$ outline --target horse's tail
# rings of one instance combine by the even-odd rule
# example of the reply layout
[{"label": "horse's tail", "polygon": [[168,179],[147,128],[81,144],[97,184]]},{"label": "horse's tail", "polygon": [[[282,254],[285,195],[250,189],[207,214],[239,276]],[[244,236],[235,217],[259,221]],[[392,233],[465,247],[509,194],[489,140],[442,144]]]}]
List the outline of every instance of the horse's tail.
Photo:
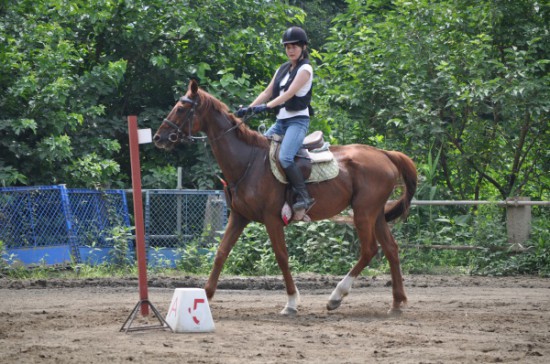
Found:
[{"label": "horse's tail", "polygon": [[417,171],[414,162],[406,155],[400,152],[394,151],[385,151],[385,153],[397,168],[401,176],[404,186],[404,191],[400,198],[389,205],[386,206],[385,211],[385,218],[388,222],[396,219],[400,217],[406,218],[408,214],[410,206],[410,203],[417,189]]}]

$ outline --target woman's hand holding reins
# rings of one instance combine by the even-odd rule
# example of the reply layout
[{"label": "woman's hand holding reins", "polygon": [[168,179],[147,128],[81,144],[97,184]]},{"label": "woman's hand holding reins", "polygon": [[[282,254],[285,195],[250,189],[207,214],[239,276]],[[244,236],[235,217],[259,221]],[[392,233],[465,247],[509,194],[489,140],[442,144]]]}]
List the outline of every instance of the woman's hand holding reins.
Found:
[{"label": "woman's hand holding reins", "polygon": [[242,117],[246,115],[250,115],[250,116],[264,112],[270,109],[265,105],[267,104],[262,104],[260,105],[248,107],[242,107],[242,106],[234,113],[238,117]]}]

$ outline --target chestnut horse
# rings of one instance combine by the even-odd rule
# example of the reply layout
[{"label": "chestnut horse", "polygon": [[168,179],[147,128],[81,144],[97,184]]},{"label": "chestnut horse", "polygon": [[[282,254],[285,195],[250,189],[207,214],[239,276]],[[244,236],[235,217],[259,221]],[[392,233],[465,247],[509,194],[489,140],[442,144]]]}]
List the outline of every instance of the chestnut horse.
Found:
[{"label": "chestnut horse", "polygon": [[[213,153],[227,181],[230,197],[230,214],[227,225],[216,254],[212,270],[205,286],[206,295],[210,300],[215,293],[222,268],[230,252],[246,226],[253,221],[263,223],[266,227],[277,262],[284,279],[287,295],[287,302],[280,314],[287,315],[297,314],[299,294],[290,271],[281,210],[285,202],[285,185],[277,180],[271,171],[268,155],[270,142],[266,137],[246,126],[243,121],[231,113],[226,105],[198,87],[197,83],[192,79],[185,95],[176,104],[158,129],[153,139],[157,147],[170,150],[179,142],[193,139],[197,133],[202,132],[206,134]],[[417,184],[417,175],[415,166],[411,159],[402,153],[394,151],[386,151],[365,145],[356,144],[329,147],[338,162],[339,172],[337,177],[327,181],[308,184],[309,193],[317,201],[308,213],[312,220],[326,219],[340,213],[350,205],[353,210],[353,219],[360,242],[360,258],[343,280],[338,283],[329,298],[327,309],[332,310],[339,307],[343,299],[350,291],[354,280],[376,254],[380,245],[390,265],[393,299],[390,313],[398,313],[407,300],[404,288],[398,253],[398,247],[391,233],[387,222],[407,215]],[[402,196],[387,206],[386,202],[398,184],[402,184]]]}]

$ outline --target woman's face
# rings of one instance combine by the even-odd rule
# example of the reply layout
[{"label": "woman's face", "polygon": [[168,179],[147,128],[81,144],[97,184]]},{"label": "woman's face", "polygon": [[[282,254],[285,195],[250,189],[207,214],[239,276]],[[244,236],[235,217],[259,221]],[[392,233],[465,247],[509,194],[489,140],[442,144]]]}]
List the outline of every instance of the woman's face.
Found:
[{"label": "woman's face", "polygon": [[[300,57],[302,53],[302,47],[296,43],[288,43],[290,44],[285,44],[285,48],[286,54],[290,61],[295,62],[297,62]],[[303,47],[306,48],[305,44]]]}]

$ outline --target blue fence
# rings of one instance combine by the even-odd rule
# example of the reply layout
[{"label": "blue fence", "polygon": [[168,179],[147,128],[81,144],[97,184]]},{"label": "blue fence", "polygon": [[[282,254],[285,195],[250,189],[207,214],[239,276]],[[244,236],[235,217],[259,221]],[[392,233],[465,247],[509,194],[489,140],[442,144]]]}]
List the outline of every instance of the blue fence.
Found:
[{"label": "blue fence", "polygon": [[92,264],[104,261],[113,245],[109,240],[112,236],[113,229],[130,226],[125,192],[121,190],[110,190],[102,191],[83,189],[67,189],[64,185],[52,186],[21,187],[13,188],[0,188],[0,238],[6,251],[4,258],[11,263],[18,262],[25,265],[41,264],[50,265],[87,262]]},{"label": "blue fence", "polygon": [[[16,263],[27,265],[60,265],[72,263],[98,264],[109,260],[109,254],[113,248],[113,239],[122,229],[131,227],[125,190],[109,190],[101,191],[86,189],[68,189],[63,185],[49,186],[0,188],[0,240],[3,244],[6,252],[3,258],[11,264]],[[168,265],[173,267],[185,254],[185,250],[190,242],[202,249],[206,250],[216,242],[227,222],[227,209],[224,192],[220,191],[174,190],[145,190],[145,233],[148,264],[154,266]],[[130,254],[134,253],[133,239],[128,240]]]}]

